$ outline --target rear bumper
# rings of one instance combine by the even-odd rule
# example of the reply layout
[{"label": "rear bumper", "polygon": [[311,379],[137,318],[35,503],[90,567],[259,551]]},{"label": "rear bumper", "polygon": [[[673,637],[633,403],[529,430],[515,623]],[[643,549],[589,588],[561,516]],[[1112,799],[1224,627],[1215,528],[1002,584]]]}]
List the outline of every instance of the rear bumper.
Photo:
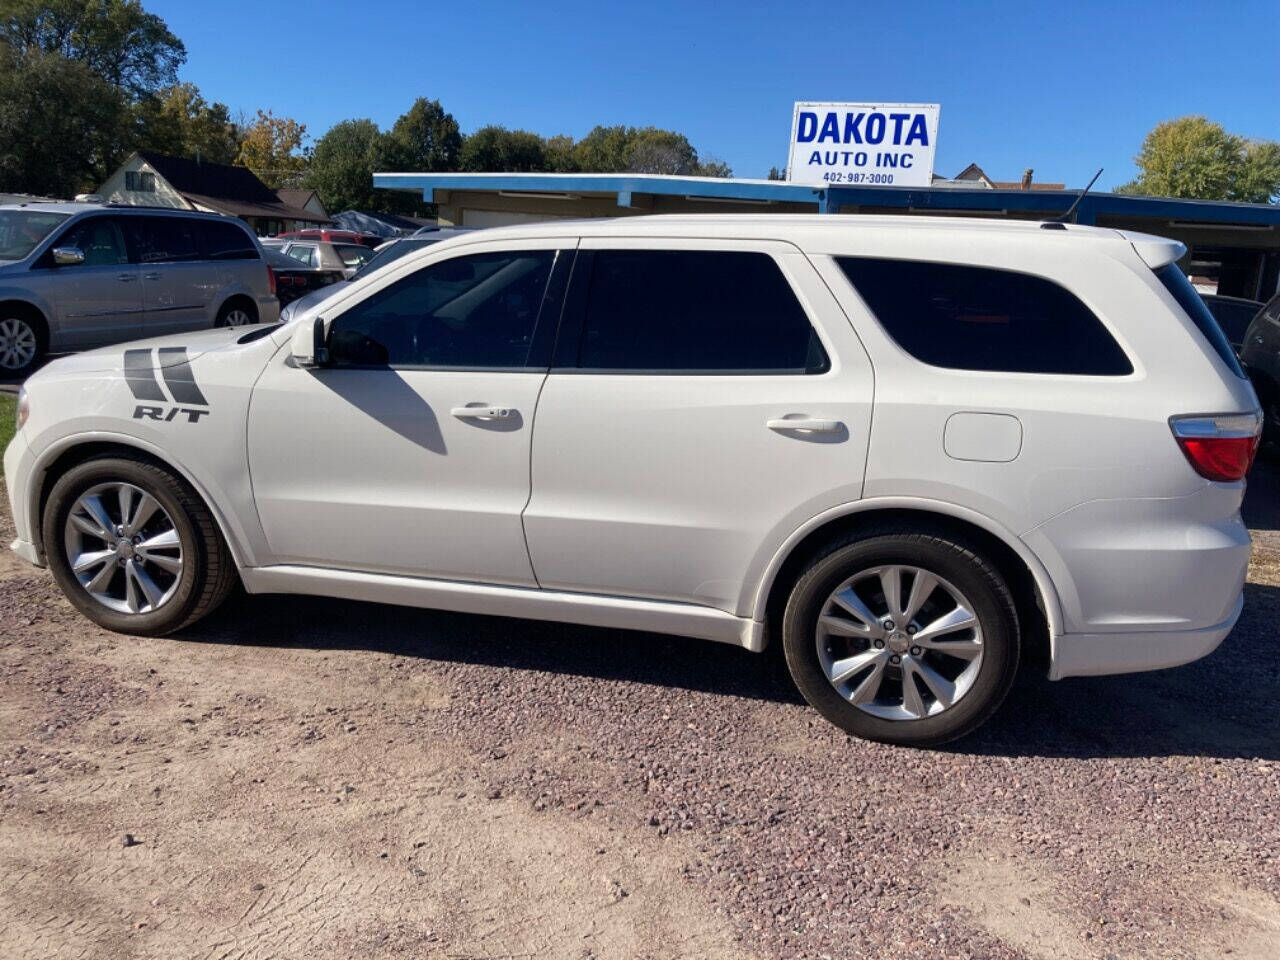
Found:
[{"label": "rear bumper", "polygon": [[1242,611],[1244,598],[1240,592],[1227,619],[1210,627],[1190,630],[1087,634],[1065,634],[1054,638],[1054,653],[1048,677],[1054,680],[1072,676],[1092,676],[1147,671],[1177,666],[1202,658],[1215,650],[1232,630]]}]

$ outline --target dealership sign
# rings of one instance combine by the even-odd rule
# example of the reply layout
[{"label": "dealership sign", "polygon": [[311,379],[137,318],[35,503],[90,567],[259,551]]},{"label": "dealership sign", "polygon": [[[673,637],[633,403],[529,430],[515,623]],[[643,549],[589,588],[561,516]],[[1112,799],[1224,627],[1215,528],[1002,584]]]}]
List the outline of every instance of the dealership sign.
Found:
[{"label": "dealership sign", "polygon": [[895,186],[927,186],[931,184],[940,106],[936,104],[877,104],[797,102],[794,111],[787,176],[788,181],[820,185],[841,184]]}]

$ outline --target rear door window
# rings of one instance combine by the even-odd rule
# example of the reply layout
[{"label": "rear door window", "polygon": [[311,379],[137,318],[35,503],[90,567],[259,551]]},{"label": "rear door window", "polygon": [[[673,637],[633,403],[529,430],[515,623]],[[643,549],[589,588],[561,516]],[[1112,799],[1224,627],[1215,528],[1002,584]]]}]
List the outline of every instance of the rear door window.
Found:
[{"label": "rear door window", "polygon": [[1245,375],[1229,342],[1200,295],[1175,262],[1155,270],[1156,275],[1207,341],[1212,348],[1235,375],[1243,379]]},{"label": "rear door window", "polygon": [[1132,364],[1100,319],[1076,295],[1047,278],[999,269],[933,262],[838,256],[837,263],[891,338],[914,358],[936,367],[982,371],[1095,376],[1119,376],[1133,373]]},{"label": "rear door window", "polygon": [[171,216],[167,217],[129,217],[128,220],[139,263],[148,264],[195,261],[206,259],[200,229],[202,222],[194,218]]},{"label": "rear door window", "polygon": [[828,358],[803,308],[775,260],[763,252],[624,249],[584,251],[585,276],[580,282],[576,266],[574,284],[586,284],[578,367],[593,370],[684,374],[819,373],[829,369]]},{"label": "rear door window", "polygon": [[209,259],[218,260],[258,259],[257,249],[245,229],[239,227],[233,223],[214,221],[199,221],[199,230],[203,235],[204,245]]}]

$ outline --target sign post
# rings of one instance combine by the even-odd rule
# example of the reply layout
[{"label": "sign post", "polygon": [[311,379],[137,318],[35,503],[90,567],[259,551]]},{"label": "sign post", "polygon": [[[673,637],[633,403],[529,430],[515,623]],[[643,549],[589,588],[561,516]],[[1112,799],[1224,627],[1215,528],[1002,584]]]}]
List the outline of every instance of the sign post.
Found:
[{"label": "sign post", "polygon": [[932,178],[940,106],[936,104],[896,104],[797,102],[794,109],[787,174],[788,181],[824,186],[838,184],[882,186],[929,186]]}]

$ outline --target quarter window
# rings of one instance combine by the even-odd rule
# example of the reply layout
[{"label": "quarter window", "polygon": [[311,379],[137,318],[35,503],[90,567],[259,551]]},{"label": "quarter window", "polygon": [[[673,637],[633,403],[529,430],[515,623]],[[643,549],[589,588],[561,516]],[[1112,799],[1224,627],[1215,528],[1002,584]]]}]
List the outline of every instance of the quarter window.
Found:
[{"label": "quarter window", "polygon": [[817,373],[828,369],[828,360],[802,306],[773,258],[760,252],[649,250],[597,250],[592,253],[578,366],[586,369],[680,373]]},{"label": "quarter window", "polygon": [[1132,374],[1131,362],[1098,317],[1073,293],[1046,278],[1006,270],[930,262],[840,256],[837,263],[889,335],[904,350],[924,363],[945,368],[1000,372],[1109,376]]},{"label": "quarter window", "polygon": [[329,345],[331,361],[340,365],[377,366],[385,365],[468,368],[524,368],[528,363],[539,312],[555,255],[553,251],[511,251],[457,257],[428,266],[376,293],[335,319],[331,328]]},{"label": "quarter window", "polygon": [[214,260],[258,259],[257,248],[245,229],[231,222],[207,221],[199,221],[200,231],[203,235],[204,245],[207,257]]}]

